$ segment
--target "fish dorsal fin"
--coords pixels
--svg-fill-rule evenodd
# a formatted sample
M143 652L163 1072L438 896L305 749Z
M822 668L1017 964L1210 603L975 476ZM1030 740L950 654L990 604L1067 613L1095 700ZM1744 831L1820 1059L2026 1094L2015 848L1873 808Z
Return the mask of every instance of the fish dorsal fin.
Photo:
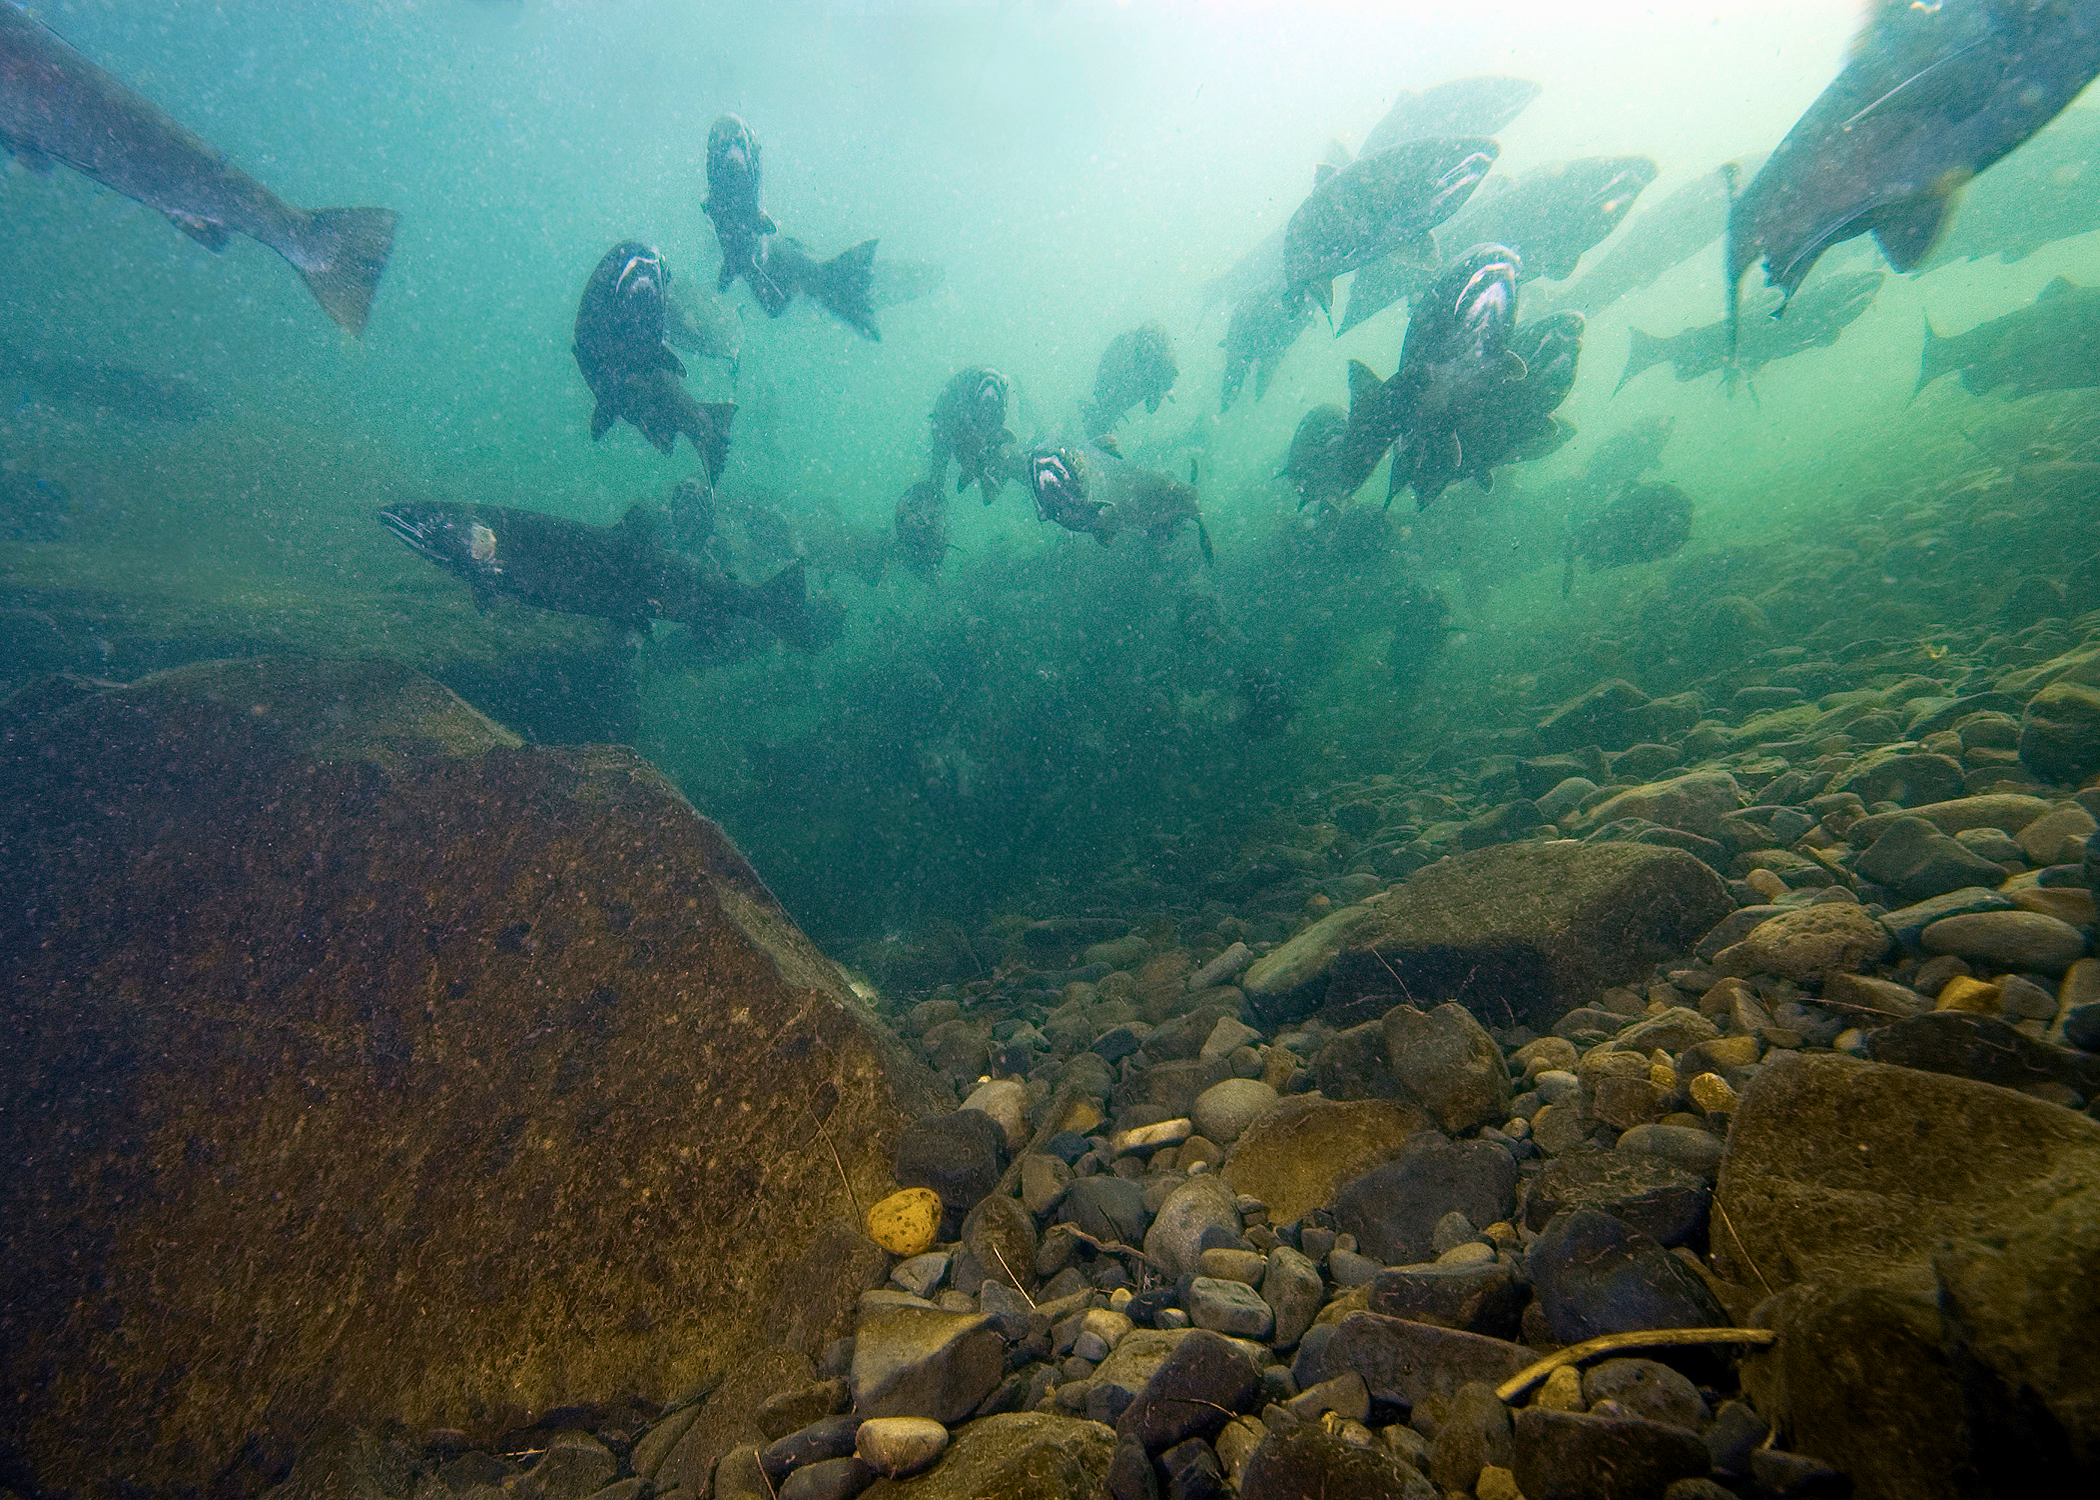
M1938 237L1954 204L1955 194L1928 194L1894 205L1880 216L1873 229L1873 236L1890 265L1898 271L1908 272L1922 261Z
M1330 138L1324 159L1324 163L1338 169L1353 163L1354 154L1346 144L1335 138Z
M1314 169L1314 185L1316 189L1323 185L1336 175L1340 168L1332 163L1323 161L1317 164Z
M2077 291L2081 289L2078 284L2059 274L2042 288L2037 297L2037 301L2043 301Z
M1368 367L1361 362L1353 359L1349 362L1348 374L1351 410L1358 407L1360 401L1372 395L1383 387L1384 382Z

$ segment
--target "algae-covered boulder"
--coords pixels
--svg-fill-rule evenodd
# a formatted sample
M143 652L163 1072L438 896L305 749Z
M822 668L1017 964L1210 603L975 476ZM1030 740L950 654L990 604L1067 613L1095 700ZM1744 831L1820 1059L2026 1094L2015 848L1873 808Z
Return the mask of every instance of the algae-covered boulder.
M728 840L629 750L528 748L424 677L400 666L279 659L201 665L118 686L51 682L0 711L0 1141L12 1166L0 1186L0 1364L7 1390L0 1440L45 1493L86 1492L116 1477L145 1490L240 1493L278 1477L309 1430L458 1428L482 1442L552 1407L617 1397L662 1404L767 1339L810 1354L841 1332L880 1253L860 1254L859 1209L892 1188L888 1164L904 1122L943 1105L940 1094L793 924Z
M2072 1492L2100 1463L2100 1279L2100 1122L1992 1084L1828 1055L1788 1054L1768 1063L1743 1097L1730 1132L1715 1201L1729 1232L1713 1236L1718 1270L1733 1282L1777 1291L1757 1316L1782 1334L1775 1347L1745 1360L1743 1381L1759 1411L1790 1434L1790 1446L1852 1474L1862 1500L1989 1494L2005 1474L2026 1475L2036 1492Z
M1324 967L1296 964L1265 972L1257 965L1242 981L1251 1003L1273 1019L1321 1008L1323 1018L1342 1026L1382 1017L1394 1004L1457 1001L1490 1026L1528 1025L1540 1031L1609 987L1641 979L1658 960L1689 951L1695 940L1735 908L1719 876L1683 850L1653 845L1552 840L1510 844L1444 859L1356 909Z

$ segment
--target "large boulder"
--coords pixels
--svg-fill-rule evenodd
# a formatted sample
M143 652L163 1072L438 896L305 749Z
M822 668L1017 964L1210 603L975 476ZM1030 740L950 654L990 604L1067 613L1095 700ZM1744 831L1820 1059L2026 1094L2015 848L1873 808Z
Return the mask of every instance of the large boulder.
M1759 1411L1791 1435L1791 1446L1853 1474L1860 1497L1956 1497L1984 1491L1978 1476L2017 1472L2059 1489L2100 1469L2100 1309L2100 1122L1988 1083L1828 1055L1780 1054L1764 1066L1736 1111L1715 1199L1728 1232L1713 1235L1719 1272L1734 1282L1776 1291L1757 1316L1782 1334L1774 1348L1744 1361L1743 1380Z
M45 1493L86 1493L119 1476L127 1487L240 1494L280 1475L307 1430L459 1428L481 1443L554 1407L620 1397L661 1404L768 1342L814 1355L849 1326L854 1298L884 1264L857 1227L861 1208L893 1188L889 1165L905 1121L944 1106L940 1093L789 919L726 837L627 749L529 749L430 680L399 666L280 659L196 665L120 686L50 683L0 710L0 1137L12 1166L0 1186L0 1364L8 1390L0 1438Z
M1540 1031L1611 986L1641 980L1660 959L1689 952L1695 940L1735 908L1719 876L1688 852L1654 845L1553 840L1511 844L1445 859L1357 908L1371 917L1353 921L1324 969L1263 974L1259 964L1242 980L1251 1003L1277 1019L1319 1007L1338 1025L1377 1018L1402 1001L1422 1006L1457 1000L1490 1026L1528 1025Z

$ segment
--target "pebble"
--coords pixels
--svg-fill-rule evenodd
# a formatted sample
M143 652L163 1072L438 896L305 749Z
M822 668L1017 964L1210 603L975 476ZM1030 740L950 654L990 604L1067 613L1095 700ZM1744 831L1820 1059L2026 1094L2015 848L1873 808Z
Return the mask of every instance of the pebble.
M1216 1228L1235 1241L1243 1228L1235 1194L1216 1176L1205 1173L1175 1187L1162 1203L1145 1235L1142 1247L1147 1258L1173 1276L1199 1271L1205 1232Z
M1187 1309L1194 1326L1241 1338L1264 1339L1272 1332L1274 1320L1273 1311L1254 1288L1242 1281L1199 1276L1191 1280L1187 1297Z
M1027 1142L1030 1134L1027 1123L1027 1093L1025 1084L1015 1079L994 1079L979 1085L963 1102L961 1109L981 1111L1000 1125L1008 1151L1017 1150Z
M947 1427L930 1419L909 1417L878 1417L862 1421L857 1430L855 1448L858 1458L877 1474L889 1478L902 1478L931 1467L947 1446L950 1436Z
M904 1257L918 1256L933 1244L942 1216L940 1195L928 1188L905 1188L878 1200L868 1211L867 1226L870 1237L887 1252Z
M1245 970L1254 960L1255 954L1244 942L1234 941L1230 946L1189 975L1186 988L1192 992L1223 984Z
M1938 1010L1964 1011L1980 1014L1996 1014L2000 1007L2001 987L1972 977L1956 976L1949 979L1935 998L1934 1008Z
M1972 962L1992 964L2008 969L2061 973L2085 954L2086 942L2083 932L2059 920L2033 912L2011 910L1983 912L1942 918L1923 929L1919 940L1927 952L1956 955Z
M1185 1141L1194 1133L1196 1127L1191 1119L1182 1117L1129 1128L1115 1133L1109 1140L1110 1151L1116 1156L1138 1151L1147 1151Z
M948 1251L924 1253L912 1256L892 1268L889 1278L906 1291L919 1298L929 1298L946 1276L952 1259Z
M1833 973L1856 971L1880 955L1890 942L1889 930L1859 907L1842 904L1822 904L1776 916L1751 931L1740 942L1716 954L1715 965L1725 972L1741 974L1766 973L1801 981L1821 980Z
M1260 1079L1235 1077L1216 1083L1197 1096L1192 1112L1193 1126L1207 1139L1223 1143L1235 1142L1244 1130L1276 1103L1279 1091Z

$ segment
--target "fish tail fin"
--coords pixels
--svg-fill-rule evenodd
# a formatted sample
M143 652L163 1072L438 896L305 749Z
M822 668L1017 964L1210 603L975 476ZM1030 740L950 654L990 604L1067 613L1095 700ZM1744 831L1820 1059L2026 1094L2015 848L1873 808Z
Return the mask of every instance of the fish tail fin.
M1631 340L1627 362L1614 389L1614 395L1639 374L1670 357L1666 340L1636 328L1631 330ZM1731 346L1729 368L1734 369L1734 354Z
M1920 372L1910 397L1912 401L1934 380L1957 367L1957 360L1950 352L1951 341L1937 335L1928 314L1925 319L1925 341L1921 354Z
M815 268L809 289L819 302L853 329L871 340L880 341L880 332L875 322L872 301L872 272L877 240L869 239Z
M806 591L806 562L798 557L755 590L757 617L787 645L806 652L819 651L837 639L842 625L839 611L819 609Z
M298 227L290 258L323 310L353 337L362 334L377 286L391 253L398 216L390 210L375 208L320 209L306 214Z
M730 426L738 408L734 402L719 403L693 403L695 418L687 423L686 430L705 465L711 485L719 482L727 458Z

